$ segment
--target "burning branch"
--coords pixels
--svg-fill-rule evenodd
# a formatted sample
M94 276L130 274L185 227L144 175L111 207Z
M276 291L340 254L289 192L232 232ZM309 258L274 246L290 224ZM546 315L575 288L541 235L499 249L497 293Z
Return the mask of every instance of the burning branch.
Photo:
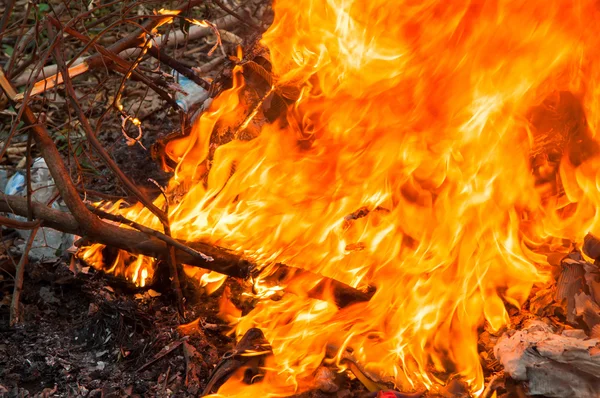
M101 225L91 228L82 226L72 214L50 208L40 203L32 202L34 219L44 220L44 226L68 233L83 235L90 241L107 245L134 253L166 260L169 253L167 242L176 248L175 254L178 263L199 267L243 280L257 275L260 268L257 264L242 257L226 249L201 242L171 242L167 236L157 231L144 228L144 232L125 229L97 220ZM331 292L338 306L343 307L359 302L364 302L370 299L372 292L363 292L336 280L301 269L278 263L263 281L273 284L287 285L286 291L301 293L303 286L315 286L308 293L308 297L323 299ZM20 197L6 195L0 198L0 211L26 216L28 210L26 200ZM117 218L112 215L105 218L115 222ZM106 213L93 210L103 218ZM295 285L296 280L302 285ZM88 208L84 206L88 213Z
M150 236L153 236L178 249L192 256L197 257L206 262L210 262L214 260L213 258L202 253L174 239L170 236L164 234L136 222L130 220L120 215L105 212L98 208L88 204L88 208L95 214L104 219L116 222L121 224L130 226Z
M46 129L37 119L27 104L23 104L24 121L30 126L36 144L47 163L59 191L71 214L52 209L40 203L31 202L33 216L39 220L43 220L45 226L65 232L81 235L90 241L104 244L131 252L167 260L171 254L169 247L174 247L176 261L181 264L197 266L229 276L245 279L260 274L258 265L229 251L200 242L176 243L164 234L144 228L141 232L125 229L102 221L83 203L55 146ZM288 291L300 293L307 286L314 286L308 293L309 297L324 298L331 293L338 306L343 307L357 302L368 301L371 295L355 289L341 282L303 270L277 263L264 281L269 284L287 286ZM65 81L72 105L76 111L91 143L112 162L92 132L86 117L79 106L67 75ZM0 211L26 216L30 211L26 199L6 195L0 199ZM12 101L15 93L4 75L0 75L0 84ZM113 162L115 171L122 175L126 181L136 188L122 173ZM124 224L140 228L141 226L128 221ZM62 60L58 55L58 63ZM117 220L111 215L112 221ZM140 194L139 198L145 197Z

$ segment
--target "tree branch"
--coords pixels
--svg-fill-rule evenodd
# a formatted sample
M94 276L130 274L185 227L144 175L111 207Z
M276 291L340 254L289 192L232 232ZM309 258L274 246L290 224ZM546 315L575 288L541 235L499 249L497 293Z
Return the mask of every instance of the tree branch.
M25 230L30 230L38 227L36 226L40 223L32 221L21 221L2 216L0 216L0 226L8 227L9 228Z
M40 222L37 222L31 232L16 269L15 276L15 285L13 291L13 295L10 307L10 320L9 322L10 326L14 326L22 321L20 307L20 297L23 289L24 271L28 261L28 256L40 226Z
M154 45L148 48L148 54L160 62L165 64L172 68L198 85L208 91L210 88L210 83L209 83L197 75L193 70L170 56L160 48Z
M228 7L222 2L219 0L213 0L211 1L224 11L246 25L256 30L262 30L260 26L259 26L250 19L249 21L248 18L244 18Z
M206 27L193 25L190 29L187 35L183 32L179 31L171 35L160 36L154 40L153 44L163 48L170 47L182 42L185 38L192 40L207 36L213 33L212 29ZM83 57L70 61L71 65L69 69L72 77L91 69L101 67L105 64L97 62L92 62L95 56L102 56L99 54L87 57ZM47 77L38 83L45 81L49 88L57 78L58 66L55 64L44 67L42 71L42 75ZM122 59L126 59L138 55L141 49L137 47L131 47L118 51L110 45L107 49L118 55ZM220 29L227 29L233 26L238 22L236 18L228 15L213 22ZM29 78L28 74L23 74L14 79L15 86L21 86L27 83Z
M134 253L166 260L169 253L168 245L151 234L125 229L100 221L99 229L93 230L79 225L74 215L50 208L38 202L33 202L33 214L36 219L44 221L44 226L68 233L82 235L86 235L89 241L103 244ZM332 295L338 306L343 307L354 303L368 301L373 293L355 289L341 282L301 269L277 263L266 276L261 276L262 280L269 284L286 286L286 291L319 299L323 299ZM254 263L226 249L201 242L178 242L213 259L212 261L206 261L203 256L193 255L175 246L176 259L178 263L199 267L237 278L248 279L251 275L258 276L261 268ZM26 198L6 195L0 198L0 212L7 212L24 216L28 214ZM312 290L306 292L306 286L314 286Z
M158 217L161 222L167 220L167 216L162 210L155 206L121 170L104 148L96 136L88 120L80 106L77 100L76 94L66 68L60 49L55 50L55 58L57 63L61 69L66 90L68 95L68 99L78 118L85 133L87 139L94 149L104 162L115 174L121 182L128 192L136 196L144 206L148 208L152 213Z

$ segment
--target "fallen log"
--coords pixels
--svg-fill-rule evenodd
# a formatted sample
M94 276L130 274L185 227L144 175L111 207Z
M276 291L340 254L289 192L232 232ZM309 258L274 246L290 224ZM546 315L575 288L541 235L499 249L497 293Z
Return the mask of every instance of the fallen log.
M149 234L104 223L98 229L82 228L76 219L72 214L53 209L37 202L32 202L34 220L44 220L44 226L68 233L85 236L88 241L99 243L131 252L166 260L169 253L168 245L163 241ZM339 281L301 269L277 263L263 280L269 284L287 286L286 291L299 294L309 286L314 286L307 294L312 298L323 299L331 295L336 303L341 308L355 303L368 301L373 292L363 292ZM253 262L231 251L203 242L180 242L205 256L197 256L176 247L176 258L178 263L200 267L229 276L244 279L258 276L262 268ZM0 197L0 211L27 217L28 210L26 198L15 196L5 195ZM211 257L212 261L205 258Z

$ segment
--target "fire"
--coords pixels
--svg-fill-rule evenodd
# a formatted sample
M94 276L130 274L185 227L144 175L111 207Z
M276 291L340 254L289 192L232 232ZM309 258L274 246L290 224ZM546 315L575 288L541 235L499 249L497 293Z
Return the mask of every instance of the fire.
M154 272L155 259L145 256L131 254L121 250L117 250L113 260L107 263L106 258L102 252L106 247L103 245L95 244L91 246L82 248L78 256L87 263L95 268L129 280L138 286L142 287L146 286L148 280L152 280Z
M600 63L595 62L600 36L597 30L600 11L595 0L550 3L538 1L424 2L369 0L275 0L275 21L261 41L269 50L274 78L270 89L254 100L244 93L243 60L234 69L234 86L217 97L195 124L191 135L168 143L166 154L178 164L167 192L186 194L169 208L175 238L207 241L237 251L261 264L284 263L322 274L358 288L377 287L372 300L339 310L332 302L309 299L299 291L272 302L269 290L250 314L235 318L237 334L259 326L274 349L264 381L243 388L235 376L220 389L219 395L265 396L297 392L310 387L311 377L324 359L327 347L350 348L366 369L404 389L430 388L455 374L466 380L475 394L483 389L483 375L477 351L477 333L483 325L495 331L510 323L505 304L521 307L534 283L547 280L546 252L567 251L588 232L600 232L598 174L600 159L592 155L577 161L559 152L558 174L552 174L552 157L542 150L532 168L532 150L546 134L559 134L557 125L546 131L529 115L533 106L553 112L568 98L582 105L584 120L579 127L592 144L599 120ZM258 119L258 106L268 104L277 95L287 98L287 108L275 122ZM158 230L162 226L146 209L137 206L113 210ZM209 154L211 134L231 132L236 138ZM586 140L565 138L575 148Z

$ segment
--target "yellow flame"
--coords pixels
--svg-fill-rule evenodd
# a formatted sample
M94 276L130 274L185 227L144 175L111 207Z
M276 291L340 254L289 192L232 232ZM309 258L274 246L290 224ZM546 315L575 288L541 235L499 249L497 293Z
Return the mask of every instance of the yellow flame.
M421 2L370 0L308 0L299 7L297 1L278 0L274 3L275 21L261 41L269 50L275 79L268 95L285 97L288 107L274 123L265 121L256 105L267 106L266 98L253 98L242 76L243 61L233 69L233 87L219 95L195 123L190 135L168 143L165 154L178 164L167 191L186 193L178 203L170 206L170 220L175 238L207 241L233 250L261 264L285 263L336 279L355 287L374 286L377 292L369 302L338 309L332 302L309 299L296 282L293 295L285 295L278 301L268 300L284 287L267 287L257 278L258 304L247 316L232 315L240 335L251 327L261 327L275 352L263 382L244 387L239 374L220 389L220 396L271 396L302 391L324 358L327 345L353 348L356 359L372 373L391 379L400 388L428 387L460 374L476 393L484 386L477 350L478 329L485 323L495 331L510 322L505 303L521 307L534 283L547 280L545 252L566 250L563 239L578 244L586 232L600 233L600 159L593 152L599 119L600 65L597 61L599 6L592 0L552 3L539 1ZM161 224L140 205L114 211L159 230ZM564 134L562 159L554 175L552 150L536 150ZM209 154L212 135L233 132L236 138ZM554 116L566 104L567 122ZM93 258L98 251L92 247L82 255ZM581 104L584 120L577 115L575 104ZM591 153L575 161L572 154ZM361 217L348 217L363 208Z

